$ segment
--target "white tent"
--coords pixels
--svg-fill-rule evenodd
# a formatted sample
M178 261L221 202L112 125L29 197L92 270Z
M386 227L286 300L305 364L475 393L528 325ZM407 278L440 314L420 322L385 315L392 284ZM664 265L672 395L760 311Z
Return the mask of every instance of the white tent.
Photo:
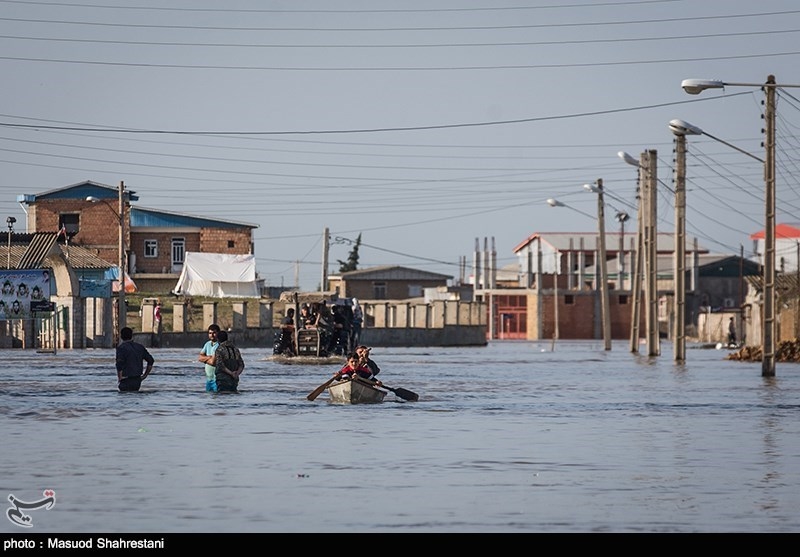
M223 298L228 297L261 297L256 276L255 256L212 253L186 252L182 271L173 293L180 295L191 295Z

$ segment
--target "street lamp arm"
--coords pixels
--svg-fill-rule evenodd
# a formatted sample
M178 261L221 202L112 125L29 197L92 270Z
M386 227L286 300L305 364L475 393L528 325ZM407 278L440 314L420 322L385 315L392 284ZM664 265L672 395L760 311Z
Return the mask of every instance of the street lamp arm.
M714 136L707 132L703 131L703 135L705 135L741 153L750 157L761 163L765 163L764 159L750 153L728 142Z
M549 206L554 207L565 207L589 218L590 219L596 219L593 215L571 206L563 203L553 198L550 198L546 201Z
M86 196L85 200L92 203L102 202L105 206L109 208L117 219L121 222L122 221L122 217L118 212L109 202L103 199L92 196Z
M681 81L681 86L686 93L696 95L708 89L723 89L727 86L758 87L789 88L795 88L800 87L798 84L757 83L731 82L726 82L719 80L697 79L685 79Z
M675 136L696 135L705 135L731 148L756 160L764 164L764 160L738 147L707 132L700 128L680 119L674 119L669 122L669 127Z

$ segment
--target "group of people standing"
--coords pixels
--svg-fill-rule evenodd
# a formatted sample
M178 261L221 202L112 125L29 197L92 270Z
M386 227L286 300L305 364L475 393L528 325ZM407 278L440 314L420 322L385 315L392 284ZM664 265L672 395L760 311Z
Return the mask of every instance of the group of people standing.
M207 392L238 392L239 378L245 367L240 351L229 337L228 333L215 324L208 326L208 340L201 349L198 360L203 363L206 379L205 388ZM120 330L120 342L116 349L116 366L119 392L139 391L142 381L148 377L154 366L155 359L142 344L133 340L133 332L131 328L125 327Z
M201 349L198 360L204 364L206 379L205 388L207 392L234 392L238 391L239 378L245 366L239 350L229 338L227 331L222 330L217 324L211 324L208 328L208 340Z
M326 356L330 354L343 355L352 351L359 344L363 321L363 311L357 299L353 297L352 305L334 303L329 306L325 300L309 304L305 303L301 306L299 315L296 316L294 308L289 308L281 322L281 329L277 332L273 350L273 354L281 354L289 356L296 355L295 334L295 328L302 329L316 330L320 336L321 355Z

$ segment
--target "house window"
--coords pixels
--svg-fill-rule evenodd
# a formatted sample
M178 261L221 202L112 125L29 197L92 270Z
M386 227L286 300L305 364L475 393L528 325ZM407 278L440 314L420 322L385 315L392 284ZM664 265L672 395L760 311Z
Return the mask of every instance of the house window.
M149 258L154 258L158 257L158 241L153 239L149 240L144 240L144 257Z
M422 286L418 285L408 285L408 296L413 298L414 297L419 297L423 296L423 290Z
M373 292L373 299L386 299L387 295L387 286L385 282L374 282L372 286Z
M79 232L80 224L79 214L75 213L64 214L59 214L59 231L64 227L69 237L73 236Z
M574 305L575 301L575 299L573 295L565 295L564 297L564 301L565 305Z
M228 240L227 245L227 247L231 249L235 247L235 242L232 240Z

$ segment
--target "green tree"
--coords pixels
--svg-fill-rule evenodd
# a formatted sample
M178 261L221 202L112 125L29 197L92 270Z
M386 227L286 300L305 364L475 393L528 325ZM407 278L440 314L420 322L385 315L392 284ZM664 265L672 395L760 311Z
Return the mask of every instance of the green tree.
M347 261L337 260L340 266L339 269L339 273L353 271L358 269L359 255L359 247L361 243L361 234L359 234L351 250L348 255Z

